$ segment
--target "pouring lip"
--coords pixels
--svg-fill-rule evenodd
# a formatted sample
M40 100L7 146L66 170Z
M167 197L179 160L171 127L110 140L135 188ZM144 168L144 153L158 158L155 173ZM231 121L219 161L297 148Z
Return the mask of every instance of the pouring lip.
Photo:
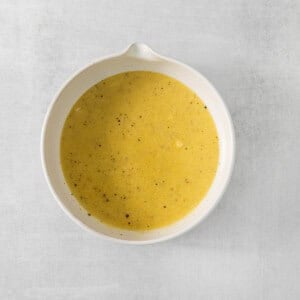
M144 43L137 42L130 44L124 51L122 54L122 55L130 57L139 58L137 59L154 60L161 59L161 56L157 53L155 52L147 45Z

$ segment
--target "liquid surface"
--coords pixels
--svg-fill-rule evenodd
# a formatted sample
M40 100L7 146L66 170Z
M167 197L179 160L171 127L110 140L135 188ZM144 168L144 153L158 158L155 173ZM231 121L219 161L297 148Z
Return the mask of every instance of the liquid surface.
M192 90L176 80L158 73L136 71L116 75L103 80L85 92L75 104L66 119L61 138L61 164L66 181L73 194L90 216L110 225L131 230L148 230L168 225L182 218L197 206L208 190L214 178L217 169L219 154L219 146L216 128L208 109Z

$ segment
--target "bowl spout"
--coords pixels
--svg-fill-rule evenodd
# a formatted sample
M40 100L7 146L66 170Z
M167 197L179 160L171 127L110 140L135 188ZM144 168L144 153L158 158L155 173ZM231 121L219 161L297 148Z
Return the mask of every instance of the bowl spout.
M126 49L123 55L140 59L149 60L156 60L160 59L160 56L156 53L148 46L146 44L140 43L133 43Z

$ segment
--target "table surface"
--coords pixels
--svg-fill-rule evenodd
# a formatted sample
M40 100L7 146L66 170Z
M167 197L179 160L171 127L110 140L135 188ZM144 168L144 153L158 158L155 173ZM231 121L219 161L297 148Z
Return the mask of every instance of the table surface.
M299 196L300 174L300 98L300 19L300 1L271 1L210 0L198 1L169 0L99 1L19 1L2 0L0 6L0 99L1 103L0 118L0 242L0 299L250 299L300 299L300 200ZM159 244L144 246L127 246L104 241L83 230L66 217L53 198L45 182L41 168L39 147L42 122L49 104L63 82L79 69L104 55L120 51L134 41L147 43L158 52L185 62L203 73L218 89L228 105L235 126L237 142L237 158L232 180L220 204L210 217L192 231L176 239Z

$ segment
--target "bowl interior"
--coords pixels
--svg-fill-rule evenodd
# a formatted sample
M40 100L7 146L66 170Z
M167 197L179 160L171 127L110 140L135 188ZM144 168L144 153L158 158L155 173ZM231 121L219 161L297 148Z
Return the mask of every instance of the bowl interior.
M200 74L184 64L158 56L145 58L125 54L102 60L92 65L80 72L67 83L58 95L49 110L44 125L42 143L42 149L43 165L47 180L54 195L66 213L75 221L86 228L105 237L131 243L149 243L168 239L186 231L205 217L218 201L224 190L229 179L233 163L234 149L234 139L231 121L224 103L212 85ZM136 70L159 72L175 78L190 87L204 101L212 115L216 125L219 137L220 149L219 164L215 178L209 191L205 197L195 209L183 219L172 225L159 229L143 232L131 231L114 228L101 223L93 217L89 217L85 211L71 194L65 182L60 163L60 157L59 153L61 132L66 118L70 110L78 98L89 88L103 79L118 73Z

